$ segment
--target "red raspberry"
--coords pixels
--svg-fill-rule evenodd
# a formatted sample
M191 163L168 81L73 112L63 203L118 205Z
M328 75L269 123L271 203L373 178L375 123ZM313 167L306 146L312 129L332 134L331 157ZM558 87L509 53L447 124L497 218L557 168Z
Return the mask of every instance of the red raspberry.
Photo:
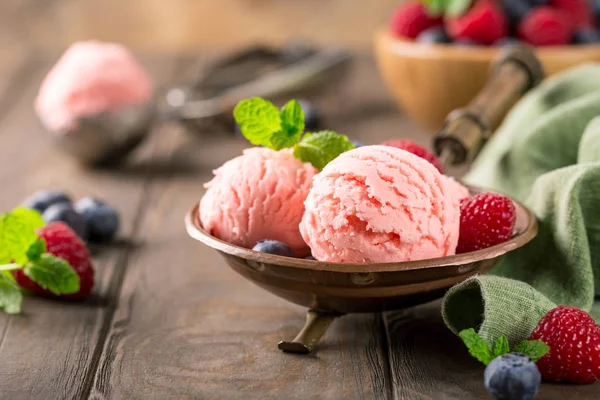
M80 288L79 292L73 294L56 296L48 290L44 289L27 277L22 270L17 270L14 274L18 284L24 288L39 295L51 297L57 297L67 300L82 300L90 293L94 283L94 271L89 253L85 245L77 235L64 222L55 222L44 227L39 230L40 237L45 239L48 252L68 262L75 270L80 278Z
M523 19L518 27L518 32L521 39L536 46L566 45L571 42L571 37L573 32L568 18L560 11L551 7L542 6L534 9Z
M461 200L460 209L460 229L459 240L456 252L457 254L470 252L490 247L506 241L512 237L514 227L516 220L516 213L513 201L504 196L493 193L481 193L472 197L468 197Z
M506 17L496 3L490 0L483 0L478 2L469 10L460 16L448 19L447 24L447 29L450 36L455 40L466 39L471 40L484 45L489 45L507 36L508 32L508 23Z
M574 30L581 28L594 26L594 16L588 0L551 0L550 5L557 9L562 13L566 15L571 25L571 29Z
M441 17L432 17L428 15L424 4L420 2L414 2L410 1L400 5L393 15L390 22L390 28L391 32L398 36L414 39L423 31L435 26L441 25L443 21Z
M547 313L540 321L530 336L529 340L540 340L547 344L550 348L549 352L536 362L543 379L551 381L568 381L581 384L592 383L600 378L600 328L587 313L579 309L567 306L558 306Z
M424 159L428 161L436 167L440 173L443 173L441 165L439 159L433 154L423 147L414 142L408 140L400 139L395 140L391 140L383 142L382 145L394 147L407 151Z

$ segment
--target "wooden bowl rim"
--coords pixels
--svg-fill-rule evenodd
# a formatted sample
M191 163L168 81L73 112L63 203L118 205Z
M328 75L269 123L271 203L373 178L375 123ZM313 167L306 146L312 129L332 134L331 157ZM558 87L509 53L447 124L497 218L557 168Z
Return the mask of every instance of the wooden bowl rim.
M496 56L501 47L497 46L458 46L451 44L423 44L407 38L403 38L395 36L386 27L380 27L375 34L375 41L379 42L392 50L394 54L421 58L458 59L464 60L469 59L476 61L490 61ZM565 58L576 57L579 59L586 58L586 53L597 57L600 53L600 44L593 44L583 45L552 46L536 47L536 52L541 59L556 58Z
M538 223L536 218L530 210L519 202L511 198L517 208L522 210L527 218L527 225L526 229L509 240L503 243L484 249L468 253L430 259L403 262L366 264L332 263L273 255L255 251L225 242L211 235L202 228L198 216L199 202L185 215L185 224L188 234L193 238L218 251L237 257L261 263L308 270L349 273L392 272L451 266L456 265L463 265L496 258L523 246L532 240L538 234ZM471 186L466 186L472 189L478 190Z

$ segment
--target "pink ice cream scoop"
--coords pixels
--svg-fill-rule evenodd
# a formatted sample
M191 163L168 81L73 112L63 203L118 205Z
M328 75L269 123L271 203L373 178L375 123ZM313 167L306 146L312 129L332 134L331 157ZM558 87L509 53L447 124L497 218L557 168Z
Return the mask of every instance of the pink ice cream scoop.
M310 189L312 178L318 171L308 163L303 163L294 157L290 150L276 151L265 148L252 148L244 150L243 155L230 160L214 172L214 178L204 186L208 189L200 203L199 215L203 228L216 237L236 245L251 248L261 239L273 239L286 243L298 257L309 254L309 249L300 234L299 226L304 210L304 201Z
M93 115L127 105L141 103L150 99L152 95L152 86L148 76L129 51L123 45L94 41L74 43L62 56L44 79L35 102L35 109L45 127L53 132L69 132L77 128L77 118Z
M322 261L350 263L377 263L411 261L455 254L459 233L460 209L455 190L431 163L406 151L388 146L365 146L342 154L326 166L313 180L313 185L305 202L305 212L300 225L301 234L310 247L315 258Z

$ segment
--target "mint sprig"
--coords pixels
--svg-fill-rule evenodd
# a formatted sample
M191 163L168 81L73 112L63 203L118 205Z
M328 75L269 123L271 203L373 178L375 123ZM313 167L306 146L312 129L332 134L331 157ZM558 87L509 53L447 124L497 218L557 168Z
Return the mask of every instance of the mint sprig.
M310 162L316 168L320 170L324 168L328 163L344 152L352 150L354 146L347 136L338 134L332 131L322 131L315 133L307 133L300 142L294 146L294 156L304 162Z
M305 125L305 116L301 106L297 100L291 100L278 110L276 106L267 100L257 97L241 101L234 109L234 117L241 130L242 134L253 144L267 147L274 150L279 150L294 147L294 156L304 162L310 162L316 169L321 169L329 162L342 153L355 148L347 136L338 134L332 131L325 131L314 133L307 133L303 136Z
M9 314L20 313L23 296L21 289L16 283L12 273L16 270L22 270L33 281L56 295L77 293L80 288L80 277L68 262L47 252L45 239L39 237L35 230L45 225L40 214L36 211L19 207L8 213L0 214L0 308Z
M511 352L507 338L503 335L498 338L491 351L486 342L478 335L474 329L470 328L461 331L459 335L471 355L485 365L487 365L495 358ZM537 340L530 341L525 339L511 351L521 353L528 357L535 362L549 351L549 347L544 342Z

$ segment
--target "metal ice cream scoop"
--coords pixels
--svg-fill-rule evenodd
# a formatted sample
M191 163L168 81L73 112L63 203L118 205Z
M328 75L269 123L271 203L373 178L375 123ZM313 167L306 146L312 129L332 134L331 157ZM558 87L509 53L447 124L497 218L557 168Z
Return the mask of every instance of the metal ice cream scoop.
M276 50L260 46L244 50L217 62L205 72L203 78L186 88L170 89L164 99L157 98L149 102L125 107L78 119L76 128L69 132L56 134L58 146L86 165L110 164L122 160L148 136L154 123L164 119L174 120L194 129L216 120L221 116L231 113L238 102L248 97L276 97L328 83L328 79L339 75L350 59L347 52L337 49L314 50L303 46L293 45ZM159 100L165 103L165 107L158 107Z

